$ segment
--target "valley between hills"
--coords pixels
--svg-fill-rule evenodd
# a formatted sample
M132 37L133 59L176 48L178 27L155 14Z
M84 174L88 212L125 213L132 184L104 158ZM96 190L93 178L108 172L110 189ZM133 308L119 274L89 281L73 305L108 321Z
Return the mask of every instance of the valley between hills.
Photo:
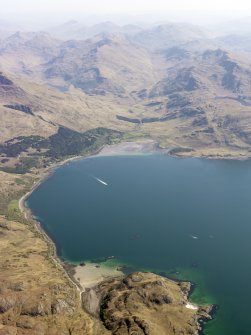
M214 36L195 26L186 24L173 24L159 25L145 29L135 26L122 27L107 23L86 29L74 21L46 32L19 32L3 33L0 42L0 240L1 265L0 302L0 335L115 334L199 334L201 318L210 319L210 307L201 307L197 310L186 308L190 288L188 283L176 283L156 275L138 273L99 284L95 289L99 302L99 309L89 311L85 304L91 299L90 291L81 301L76 284L55 257L53 245L31 218L25 218L19 207L19 199L44 178L51 169L67 159L79 156L83 157L98 152L102 147L127 142L155 142L158 149L168 150L170 154L181 156L194 156L210 158L229 158L245 159L250 157L251 130L251 59L245 41L236 48L232 43L238 36Z

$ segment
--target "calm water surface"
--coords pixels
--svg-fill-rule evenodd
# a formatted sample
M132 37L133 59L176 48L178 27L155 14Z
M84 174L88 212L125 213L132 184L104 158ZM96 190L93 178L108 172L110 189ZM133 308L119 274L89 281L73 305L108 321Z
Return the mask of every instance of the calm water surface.
M28 205L41 222L44 228L56 243L59 255L63 258L75 262L101 259L107 256L115 255L118 264L126 264L137 270L149 270L157 272L165 272L174 277L190 280L197 284L192 300L198 303L215 303L220 306L215 319L206 326L205 334L214 335L251 335L251 329L251 199L251 161L239 161L190 159L179 159L160 155L138 156L96 157L74 162L60 168L33 193L28 200ZM103 184L94 177L104 180L108 185Z

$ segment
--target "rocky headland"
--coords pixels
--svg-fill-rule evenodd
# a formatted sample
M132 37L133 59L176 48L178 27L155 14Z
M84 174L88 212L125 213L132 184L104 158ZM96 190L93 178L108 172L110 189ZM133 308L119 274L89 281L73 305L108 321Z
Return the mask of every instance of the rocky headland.
M95 287L87 290L82 294L83 304L85 310L97 319L101 319L104 325L111 335L149 335L200 334L202 330L202 324L200 321L210 320L213 306L197 306L189 303L188 298L191 288L191 284L187 282L176 282L152 273L135 272L122 278L116 278L103 281Z

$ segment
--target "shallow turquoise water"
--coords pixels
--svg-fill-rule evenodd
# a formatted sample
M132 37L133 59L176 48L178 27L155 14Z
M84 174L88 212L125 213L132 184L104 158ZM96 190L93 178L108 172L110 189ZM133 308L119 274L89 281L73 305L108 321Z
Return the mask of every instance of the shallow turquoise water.
M251 296L250 282L251 276L251 161L206 160L189 158L183 159L173 158L161 155L136 156L98 157L73 162L60 168L31 195L27 202L34 215L38 216L44 228L55 242L60 256L73 262L88 260L100 260L107 256L115 255L118 263L130 265L132 269L141 269L164 272L173 277L190 280L196 283L196 289L192 297L195 302L206 303L215 303L220 306L215 319L206 326L205 334L213 335L251 335L250 318L251 310L250 306ZM98 181L95 177L107 182L107 186Z

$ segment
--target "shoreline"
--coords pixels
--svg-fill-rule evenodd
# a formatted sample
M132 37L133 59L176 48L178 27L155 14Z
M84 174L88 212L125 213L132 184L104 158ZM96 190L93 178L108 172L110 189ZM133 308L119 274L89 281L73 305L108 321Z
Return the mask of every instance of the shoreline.
M90 279L90 275L93 271L93 275L96 279L96 286L103 279L113 278L117 276L125 275L122 271L114 272L114 269L111 269L110 274L106 267L98 265L100 267L98 271L94 271L92 266L86 266L85 270L79 265L71 264L70 262L64 261L58 256L56 244L54 242L42 227L40 222L34 218L32 212L25 204L28 197L46 180L60 167L65 165L70 162L95 157L104 157L124 155L131 155L160 153L169 155L170 157L177 158L217 159L224 159L222 156L217 158L209 156L177 155L172 153L173 147L164 149L160 147L158 142L150 139L138 141L131 142L127 141L111 145L104 145L94 152L89 155L78 156L70 157L62 161L56 162L39 172L38 180L34 182L34 183L30 190L19 199L18 206L25 219L31 221L48 244L51 251L51 258L66 274L71 283L77 288L81 295L87 287L84 281L82 273L86 273L88 282L91 282L91 286L95 286L95 280ZM225 157L225 159L237 159L238 158ZM77 280L80 276L82 281ZM102 275L102 269L104 269L104 273ZM241 159L240 156L238 160L245 160ZM245 159L250 159L247 156Z
M104 265L106 264L92 263L87 263L84 265L78 265L74 267L74 273L73 277L79 284L82 288L83 289L82 293L94 288L98 285L104 281L111 279L123 278L125 275L122 271L117 268L119 267L111 267Z
M171 155L169 153L170 149L161 149L156 141L150 140L134 142L125 142L111 146L107 145L103 146L94 153L84 156L76 156L68 158L60 162L57 162L39 172L38 179L34 183L30 190L19 199L18 204L19 208L25 219L30 221L41 235L48 245L48 249L51 259L54 263L65 275L69 281L70 284L74 286L79 293L79 297L84 309L85 296L93 293L102 283L106 282L106 283L125 278L127 275L123 271L123 266L116 265L110 267L105 264L98 264L86 262L86 264L73 264L68 261L65 261L58 256L57 247L55 243L46 232L39 221L34 218L31 209L25 205L27 198L48 178L54 173L56 169L72 161L99 156L113 156L131 154L129 155L161 153ZM193 303L188 300L194 287L192 283L186 280L182 281L190 284L190 288L187 294L187 303L186 308L198 312L202 307ZM209 305L211 306L208 312L211 318L212 319L218 306L214 305ZM92 307L98 305L95 298L93 302L89 301L89 303ZM202 324L198 334L203 334L203 326ZM181 282L178 280L168 278L166 279L176 282ZM179 158L187 158L176 155L172 157Z

